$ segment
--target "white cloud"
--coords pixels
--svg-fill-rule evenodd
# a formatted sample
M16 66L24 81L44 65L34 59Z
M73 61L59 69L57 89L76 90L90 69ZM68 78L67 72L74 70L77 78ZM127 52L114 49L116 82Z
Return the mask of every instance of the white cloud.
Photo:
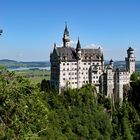
M85 45L84 49L85 48L96 48L94 49L99 48L102 50L102 49L101 45L97 45L93 43L88 45Z
M70 42L72 47L74 47L75 49L77 42L78 41L71 40ZM56 44L57 47L62 47L63 45L63 43L59 44Z

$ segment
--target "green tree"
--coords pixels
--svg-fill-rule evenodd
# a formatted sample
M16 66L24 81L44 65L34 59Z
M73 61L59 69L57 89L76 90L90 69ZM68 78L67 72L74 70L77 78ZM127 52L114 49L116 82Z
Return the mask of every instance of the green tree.
M41 94L38 88L37 90L28 80L24 78L19 76L14 76L16 75L12 72L7 71L6 69L2 69L0 73L0 105L1 103L0 110L0 138L3 139L21 139L36 138L40 136L40 132L42 132L42 130L46 129L47 125L48 111L47 105L43 100L42 92Z

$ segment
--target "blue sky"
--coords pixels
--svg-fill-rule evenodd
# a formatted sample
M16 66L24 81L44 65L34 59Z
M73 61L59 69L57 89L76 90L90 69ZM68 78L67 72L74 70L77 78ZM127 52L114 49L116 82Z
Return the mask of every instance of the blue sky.
M53 44L61 45L65 22L66 20L71 38L72 42L73 47L79 36L82 47L96 47L100 46L103 51L105 59L123 60L126 56L126 50L130 45L135 49L136 53L137 60L140 60L140 54L139 56L140 48L140 0L0 0L0 29L3 29L3 33L0 37L0 59L11 59L21 61L44 61L49 60L50 53L53 49Z

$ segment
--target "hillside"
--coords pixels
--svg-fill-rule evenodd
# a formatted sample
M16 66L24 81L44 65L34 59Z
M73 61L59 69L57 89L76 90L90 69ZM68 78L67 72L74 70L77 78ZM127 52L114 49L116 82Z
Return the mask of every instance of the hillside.
M19 62L14 60L2 59L1 61L0 59L0 64L3 65L8 68L12 68L27 67L49 67L50 65L49 61L39 61L27 62L19 61Z

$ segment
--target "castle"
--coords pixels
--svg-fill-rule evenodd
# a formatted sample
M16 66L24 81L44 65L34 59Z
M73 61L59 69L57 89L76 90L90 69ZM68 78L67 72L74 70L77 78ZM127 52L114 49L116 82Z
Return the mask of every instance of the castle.
M51 85L57 89L58 89L60 93L63 89L70 87L68 88L79 88L86 84L90 83L95 85L97 92L100 92L106 95L107 97L114 98L114 100L123 100L123 86L130 83L130 77L133 72L135 72L135 60L134 51L130 46L127 52L127 56L125 59L126 65L126 69L114 68L113 61L114 60L110 60L110 63L107 65L104 64L104 59L103 54L100 48L92 49L82 48L79 40L79 38L77 43L76 48L71 47L71 43L68 29L66 24L64 31L63 39L63 46L59 47L54 44L54 48L52 53L50 54L51 70Z

